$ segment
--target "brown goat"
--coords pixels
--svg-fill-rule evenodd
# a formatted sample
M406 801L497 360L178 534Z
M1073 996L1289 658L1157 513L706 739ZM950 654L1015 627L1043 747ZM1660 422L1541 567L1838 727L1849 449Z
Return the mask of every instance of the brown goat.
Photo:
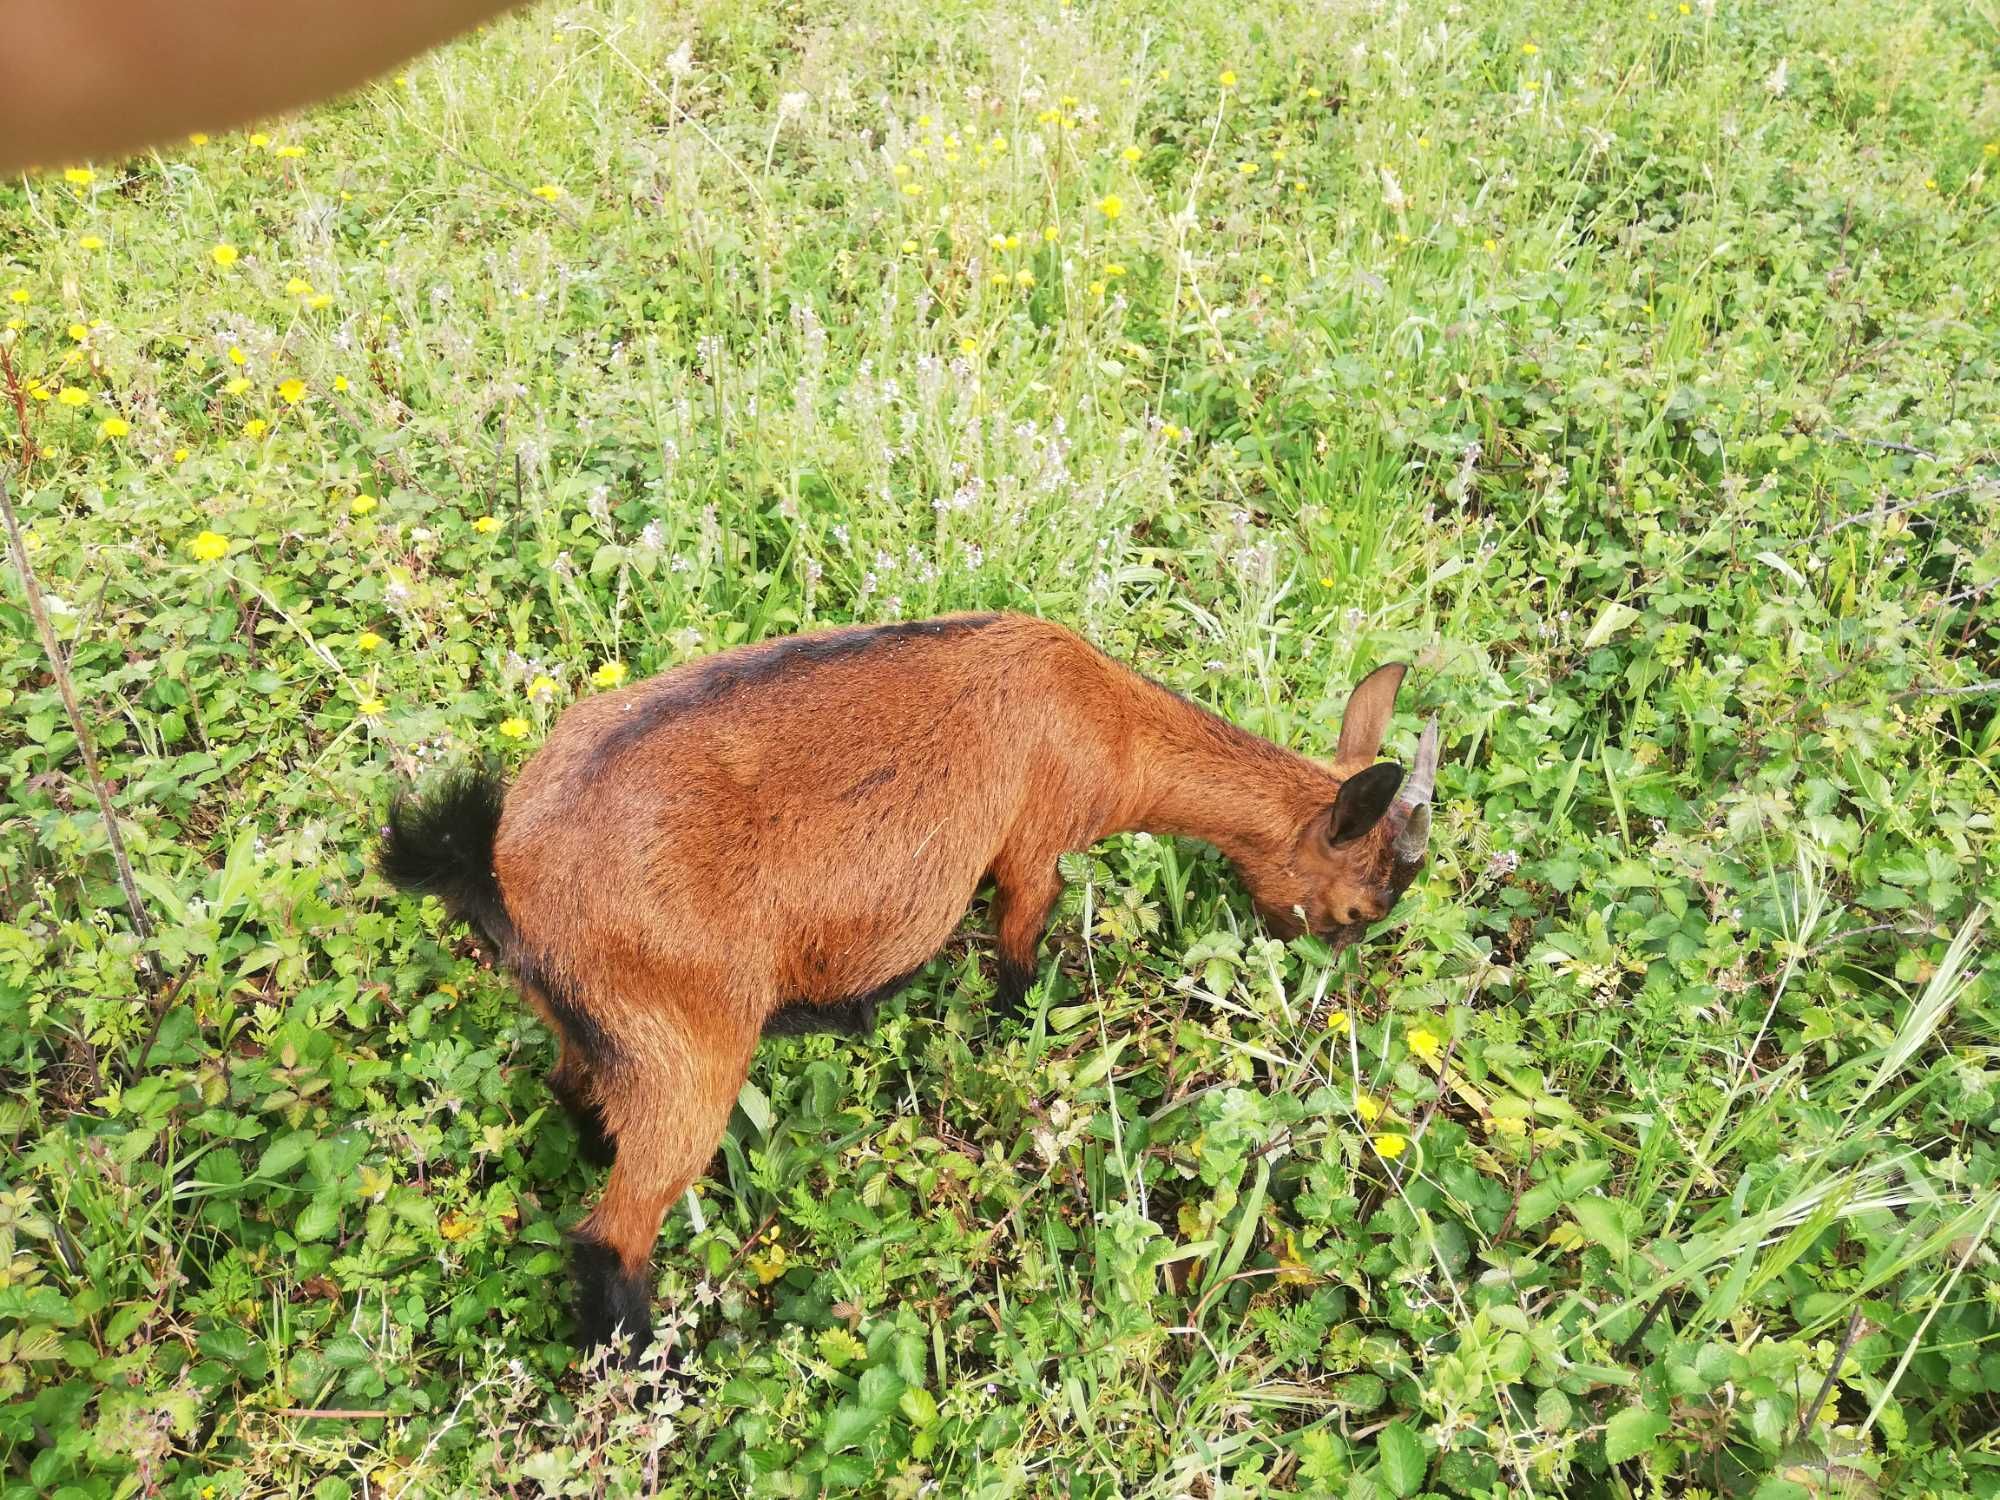
M638 1350L650 1339L648 1262L664 1215L710 1162L762 1033L857 1029L946 943L983 880L993 884L1001 1008L1016 1009L1032 978L1046 921L1062 887L1056 859L1119 831L1143 830L1207 840L1233 861L1270 929L1350 940L1388 912L1423 861L1438 752L1435 721L1425 729L1413 774L1376 759L1405 667L1379 667L1352 691L1330 768L1255 737L1120 665L1065 628L1020 615L962 615L882 627L833 630L740 647L574 705L507 793L485 773L462 773L422 801L400 798L390 812L379 867L397 885L434 892L485 933L563 1042L551 1085L585 1129L587 1153L614 1163L600 1203L575 1233L579 1328L587 1348L625 1332Z

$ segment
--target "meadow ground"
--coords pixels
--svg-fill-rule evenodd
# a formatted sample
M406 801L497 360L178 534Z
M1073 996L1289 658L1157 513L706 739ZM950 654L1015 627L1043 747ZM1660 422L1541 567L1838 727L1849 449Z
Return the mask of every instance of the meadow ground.
M2000 104L1992 7L1701 4L811 3L536 8L311 117L0 185L0 454L111 786L154 941L137 940L56 688L8 569L0 635L0 1417L7 1496L570 1494L1993 1496L2000 1487L2000 1045L1980 914L1994 902ZM989 1034L990 952L978 916L866 1039L769 1042L710 1175L661 1236L656 1291L681 1377L657 1406L572 1369L561 1238L596 1186L541 1081L553 1044L434 906L393 897L363 861L394 779L483 752L518 761L575 698L727 644L823 623L999 605L1049 614L1254 730L1326 754L1348 685L1386 657L1417 662L1390 748L1438 710L1447 745L1433 863L1365 951L1272 942L1211 850L1134 836L1075 860L1029 1032Z

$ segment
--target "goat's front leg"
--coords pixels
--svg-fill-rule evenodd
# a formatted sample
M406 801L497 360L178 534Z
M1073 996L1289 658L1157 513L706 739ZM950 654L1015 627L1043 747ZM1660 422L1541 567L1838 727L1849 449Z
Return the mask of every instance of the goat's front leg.
M998 973L993 1009L997 1017L1019 1019L1027 990L1035 980L1040 946L1052 911L1064 887L1053 853L1043 856L997 862L994 868L995 894L993 902L998 954Z

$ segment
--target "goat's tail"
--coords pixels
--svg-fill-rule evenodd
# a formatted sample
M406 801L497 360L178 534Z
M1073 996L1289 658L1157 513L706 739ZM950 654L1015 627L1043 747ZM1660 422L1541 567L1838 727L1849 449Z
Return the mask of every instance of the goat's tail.
M467 766L450 772L421 797L406 787L393 798L376 855L376 869L393 884L408 891L437 895L454 917L475 927L503 957L515 950L517 933L507 912L493 866L493 851L502 810L505 785L491 768Z

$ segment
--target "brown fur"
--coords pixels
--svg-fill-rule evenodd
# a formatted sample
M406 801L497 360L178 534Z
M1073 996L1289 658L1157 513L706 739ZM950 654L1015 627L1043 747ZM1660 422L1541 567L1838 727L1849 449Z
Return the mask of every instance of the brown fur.
M1056 857L1121 831L1143 830L1207 840L1231 859L1271 929L1350 938L1388 911L1415 870L1392 859L1385 795L1371 799L1360 836L1330 842L1340 788L1374 762L1403 668L1381 669L1355 691L1331 769L1244 732L1113 661L1068 630L1034 618L1002 614L812 635L739 648L572 706L506 796L491 862L532 999L567 1035L560 1081L594 1100L617 1146L610 1182L579 1236L612 1249L627 1276L643 1277L664 1213L707 1167L766 1021L783 1005L837 1006L921 967L952 934L980 883L991 878L1002 969L1024 980L1061 887Z

